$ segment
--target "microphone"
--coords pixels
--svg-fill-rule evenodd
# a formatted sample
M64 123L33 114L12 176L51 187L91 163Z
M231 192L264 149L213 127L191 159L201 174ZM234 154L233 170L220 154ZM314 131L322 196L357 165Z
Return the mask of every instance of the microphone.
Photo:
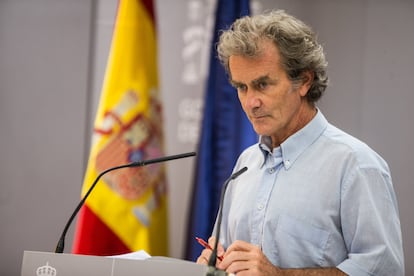
M238 177L248 169L247 167L244 167L239 170L231 175L225 182L223 185L221 192L221 196L220 201L218 219L217 217L216 237L215 242L212 253L210 257L208 262L209 270L207 274L208 276L217 275L227 275L221 271L217 270L215 266L216 266L217 252L220 233L220 229L221 227L224 198L227 187L230 182Z
M197 155L195 152L186 153L175 155L163 157L153 159L134 162L122 165L109 168L99 174L93 183L79 203L66 224L55 249L55 253L63 253L64 249L65 239L67 231L73 220L77 214L96 185L101 177L105 174L111 171L117 170L122 168L126 168L139 167L155 163L163 162L178 159L184 158Z

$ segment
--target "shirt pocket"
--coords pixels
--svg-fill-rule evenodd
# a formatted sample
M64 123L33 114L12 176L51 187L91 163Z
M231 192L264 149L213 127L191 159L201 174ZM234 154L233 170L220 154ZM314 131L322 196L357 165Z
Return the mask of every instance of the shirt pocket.
M324 253L326 249L329 238L329 232L301 220L299 220L286 214L280 215L276 230L276 254L280 266L285 268L316 267L324 266Z

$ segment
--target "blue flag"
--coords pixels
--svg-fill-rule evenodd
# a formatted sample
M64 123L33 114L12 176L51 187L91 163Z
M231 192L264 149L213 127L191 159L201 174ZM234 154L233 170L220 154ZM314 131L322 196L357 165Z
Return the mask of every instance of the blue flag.
M218 59L216 47L220 30L227 29L238 18L249 14L249 0L218 0L217 4L215 25L210 57L210 66L207 87L204 100L203 118L197 156L197 160L190 211L187 240L186 259L195 261L202 251L203 247L197 243L195 237L207 239L211 236L219 205L221 188L225 181L230 176L238 156L243 150L257 141L257 136L242 109L239 102L236 89L231 86L228 80L228 76Z

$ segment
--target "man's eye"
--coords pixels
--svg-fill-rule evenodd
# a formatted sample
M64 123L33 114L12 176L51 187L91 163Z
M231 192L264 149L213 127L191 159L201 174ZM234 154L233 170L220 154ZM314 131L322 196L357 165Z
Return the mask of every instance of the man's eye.
M237 85L236 87L238 91L243 92L247 90L247 86L245 85Z
M267 82L260 82L257 84L257 88L260 90L261 90L265 89L268 85Z

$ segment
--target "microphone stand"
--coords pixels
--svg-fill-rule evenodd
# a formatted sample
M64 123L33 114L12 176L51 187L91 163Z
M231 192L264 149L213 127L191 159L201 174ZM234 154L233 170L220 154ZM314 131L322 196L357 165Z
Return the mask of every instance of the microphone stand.
M208 264L208 271L206 275L209 276L215 276L228 275L227 273L223 271L216 268L216 264L218 245L220 235L220 231L222 219L223 208L224 198L227 187L231 180L234 180L248 169L247 167L243 167L243 168L234 173L227 179L223 185L221 192L219 213L218 215L216 229L216 237L215 242L212 253L209 259Z
M187 153L175 155L164 157L157 158L149 160L145 160L131 163L118 166L112 167L102 172L98 175L93 183L79 203L66 224L55 249L55 253L63 253L65 244L65 238L70 225L77 214L96 185L101 177L105 174L112 171L124 168L139 167L151 164L177 159L185 158L187 157L194 156L197 154L194 152Z

